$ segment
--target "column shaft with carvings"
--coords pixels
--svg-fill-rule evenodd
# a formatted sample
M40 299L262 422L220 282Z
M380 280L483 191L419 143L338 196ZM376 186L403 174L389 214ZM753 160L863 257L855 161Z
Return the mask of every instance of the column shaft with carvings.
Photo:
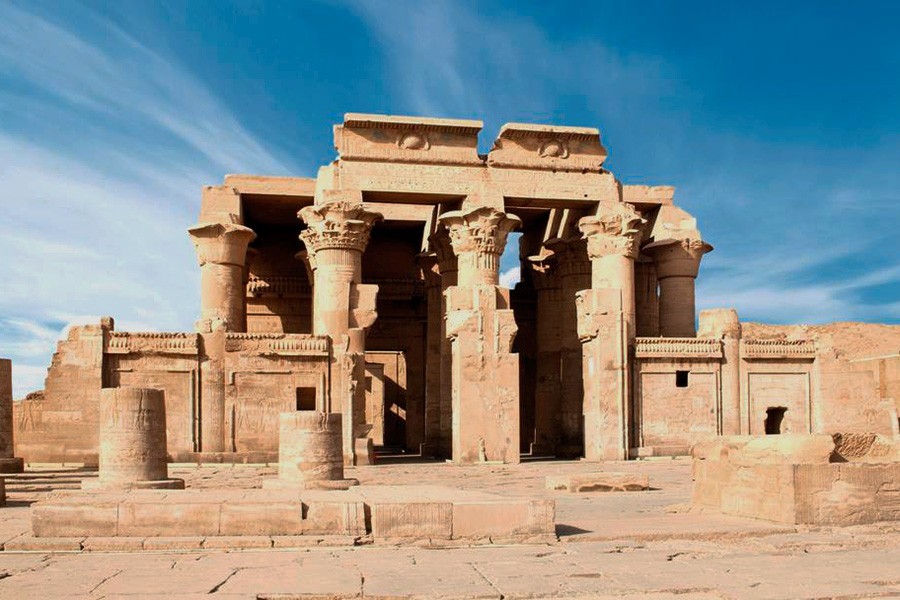
M225 348L225 331L246 331L246 295L245 276L248 245L256 236L250 228L231 222L201 222L188 230L196 251L201 270L201 316L195 327L201 335L200 392L200 431L199 450L203 452L224 452L230 449L226 433L225 378L224 368ZM208 208L206 194L204 194L204 209Z
M650 258L640 255L635 263L635 291L636 337L659 337L659 307L658 284L655 266Z
M559 439L557 446L557 455L563 458L577 458L583 455L583 376L582 345L577 332L578 317L576 305L576 296L578 292L589 288L591 280L591 265L587 254L586 241L576 237L552 240L546 244L554 254L561 299L559 316L560 328L560 357L559 368L560 376L558 425Z
M438 266L438 260L435 252L418 255L418 262L421 268L425 285L426 305L426 340L424 416L425 424L423 454L427 456L440 456L441 422L441 350L443 342L443 321L441 277Z
M533 284L537 296L536 317L537 359L536 363L535 408L535 438L533 454L554 454L559 440L560 384L560 362L561 324L560 318L562 295L554 269L552 255L538 255L530 258Z
M331 373L331 392L325 413L338 412L344 415L342 433L345 464L355 464L355 438L363 435L365 406L365 330L374 323L377 285L362 285L362 254L368 244L371 228L381 215L364 209L359 192L329 191L324 194L325 202L302 209L298 214L308 227L299 235L306 247L313 276L313 334L331 336L334 351Z
M663 337L696 337L695 282L703 254L712 250L712 246L698 239L683 239L681 240L663 240L647 245L643 250L654 259L659 286L659 334Z
M452 451L454 463L461 464L492 462L514 463L519 461L519 387L518 356L512 352L512 343L517 329L509 301L509 290L498 286L499 276L499 259L510 231L519 225L519 219L493 208L482 207L464 211L451 211L439 219L449 232L450 242L458 263L458 285L447 288L447 333L452 345Z
M441 457L448 459L452 458L453 407L452 354L452 344L447 334L447 290L458 283L458 261L451 244L448 230L442 225L429 239L437 260L437 267L440 277L440 313L439 317L441 338L440 347L440 367L439 430L439 453Z
M591 289L578 293L578 331L583 353L584 434L585 458L589 460L625 460L628 454L630 406L630 356L636 329L635 306L634 265L641 234L637 226L644 221L630 205L618 203L601 203L599 215L580 219L578 226L585 238L592 267Z

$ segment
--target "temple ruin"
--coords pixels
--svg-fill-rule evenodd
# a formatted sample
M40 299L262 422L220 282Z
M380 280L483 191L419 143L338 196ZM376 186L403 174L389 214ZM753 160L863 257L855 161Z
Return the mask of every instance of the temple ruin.
M672 186L624 185L602 166L607 155L596 128L504 124L487 155L478 153L479 121L350 114L333 131L338 157L311 178L226 175L223 185L204 187L198 223L188 229L201 271L201 304L195 332L118 332L112 319L71 329L54 354L43 392L16 404L16 455L28 461L97 464L101 390L123 386L164 390L167 454L171 462L276 462L280 414L295 411L337 414L344 465L369 464L374 447L447 459L462 464L519 461L523 454L604 460L687 454L691 445L705 436L854 431L897 436L896 357L853 362L809 337L748 335L732 309L696 312L695 285L704 255L713 249L690 214L676 205ZM522 280L510 290L500 284L500 258L512 233L517 231Z

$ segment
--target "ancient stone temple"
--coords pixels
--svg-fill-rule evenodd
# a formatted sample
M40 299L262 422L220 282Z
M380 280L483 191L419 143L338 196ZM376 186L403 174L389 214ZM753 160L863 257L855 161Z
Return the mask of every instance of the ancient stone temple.
M96 461L99 390L111 387L150 387L165 391L168 454L171 460L274 460L278 450L279 415L290 410L340 414L344 464L365 463L370 446L451 459L457 463L518 462L522 453L599 460L682 454L701 436L832 431L896 432L897 416L883 377L884 361L851 362L810 337L758 335L743 329L734 310L696 312L695 285L704 255L713 250L690 215L674 203L674 188L623 184L603 166L607 153L595 128L505 124L486 155L478 153L479 121L350 114L333 129L337 158L311 178L227 175L223 185L204 187L198 223L188 229L201 270L201 304L195 332L120 332L109 317L94 326L73 328L54 356L44 392L17 406L16 453L30 461ZM500 284L500 257L516 231L522 279L511 291Z

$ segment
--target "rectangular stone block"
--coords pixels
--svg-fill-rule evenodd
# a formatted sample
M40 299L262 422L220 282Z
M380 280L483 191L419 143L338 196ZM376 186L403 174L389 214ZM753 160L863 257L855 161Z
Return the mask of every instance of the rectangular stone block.
M151 537L188 535L197 536L219 535L221 503L178 503L174 502L144 503L124 502L119 508L118 535Z
M304 530L304 526L302 505L299 499L295 502L258 502L224 503L221 509L220 536L242 536L301 535Z
M143 549L146 550L198 550L202 548L204 538L200 536L162 536L160 537L149 537L144 540Z
M87 501L83 504L51 500L34 504L32 508L32 527L35 537L74 537L97 536L102 537L117 536L118 502L91 502Z
M44 552L67 551L80 551L83 537L45 537L41 538L24 535L9 541L4 544L4 551L33 551Z
M139 551L143 549L144 538L140 537L88 537L82 543L82 550L90 552L126 552Z
M349 536L307 535L300 536L272 536L273 548L299 548L319 546L324 547L344 547L356 545L356 538Z
M361 536L367 533L365 513L367 509L362 501L317 501L304 502L305 510L305 517L303 521L303 533L315 535L338 535Z
M500 500L492 501L454 502L452 506L452 539L469 539L531 537L539 535L555 535L555 503L551 500Z
M211 536L204 539L202 545L203 549L223 549L227 550L236 549L258 549L271 548L273 544L272 540L269 536L246 535L239 535L235 536Z
M372 532L376 540L383 538L438 539L451 539L453 534L453 504L449 502L407 502L403 503L376 503L371 506L372 518Z

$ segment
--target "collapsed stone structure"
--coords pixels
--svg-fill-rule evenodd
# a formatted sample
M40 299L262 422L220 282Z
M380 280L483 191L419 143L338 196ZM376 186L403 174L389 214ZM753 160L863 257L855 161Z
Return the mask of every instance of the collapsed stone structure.
M221 186L204 187L198 224L189 229L201 269L201 309L195 332L116 332L112 319L72 329L55 354L43 393L17 406L17 453L30 461L93 463L98 453L98 399L102 388L132 386L165 390L168 453L171 460L275 461L280 414L296 410L342 415L341 457L346 465L361 462L356 452L373 444L453 459L456 463L517 462L522 452L603 460L686 453L692 443L707 435L859 431L897 435L897 355L852 362L810 339L746 336L734 310L703 311L697 324L694 288L703 255L712 250L690 215L673 203L673 187L624 185L602 166L607 154L597 129L513 124L503 126L488 155L478 154L479 121L348 114L333 132L338 158L312 178L229 175ZM512 291L500 285L500 256L512 231L520 232L521 281Z

